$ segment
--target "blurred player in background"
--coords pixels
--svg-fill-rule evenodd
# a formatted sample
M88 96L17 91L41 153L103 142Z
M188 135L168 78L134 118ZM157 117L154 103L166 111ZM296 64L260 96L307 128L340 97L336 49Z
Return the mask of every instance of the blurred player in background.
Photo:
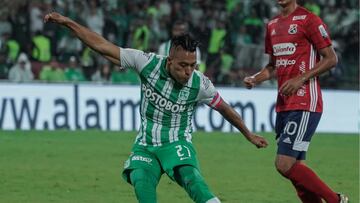
M172 38L186 33L189 33L189 26L187 22L178 20L180 21L177 21L173 24L171 32L171 36ZM161 44L159 48L158 53L160 55L168 56L170 52L171 43L171 39ZM196 58L197 64L200 64L201 62L201 53L199 47L197 47L196 50Z
M278 4L282 7L280 14L274 18L268 23L265 42L265 47L266 53L270 55L268 65L258 73L250 77L245 77L244 82L247 88L251 88L260 83L271 78L275 71L276 73L279 87L278 92L276 108L277 113L275 130L277 137L278 147L275 165L280 174L291 181L296 189L299 197L303 202L310 203L321 203L323 198L327 203L343 203L348 202L348 198L341 194L337 194L332 190L303 162L312 137L319 122L322 112L322 97L320 87L318 80L319 75L329 70L337 64L337 57L331 44L331 40L326 27L320 18L308 11L302 7L298 6L296 0L278 0Z
M77 37L90 47L114 63L126 68L133 68L139 75L141 82L141 104L140 108L141 120L140 128L133 147L132 152L125 164L123 174L125 180L133 185L137 199L142 203L156 203L156 189L161 176L164 172L174 181L184 188L192 199L198 203L217 203L221 201L210 191L199 170L199 166L195 150L191 142L192 135L192 116L197 104L204 103L216 110L242 133L246 139L259 148L267 147L267 141L262 137L252 133L245 125L238 113L223 100L209 79L198 71L194 70L196 66L196 49L198 43L187 34L178 36L172 39L169 57L146 53L133 49L126 49L118 47L106 40L102 37L68 18L56 13L51 13L45 16L45 22L49 21L63 25L73 31Z

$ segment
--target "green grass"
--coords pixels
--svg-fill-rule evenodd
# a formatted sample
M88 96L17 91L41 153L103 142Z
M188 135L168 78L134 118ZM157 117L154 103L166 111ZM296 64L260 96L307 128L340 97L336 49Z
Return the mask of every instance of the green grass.
M78 203L82 202L105 203L117 202L126 203L136 202L133 192L132 187L123 181L120 176L123 164L129 154L136 133L114 132L84 131L80 132L60 131L49 132L23 131L9 132L0 130L0 202L13 203L46 203L50 202L67 203ZM270 142L270 146L265 149L257 149L251 145L241 136L233 136L236 134L212 133L195 133L193 141L197 150L202 172L207 182L216 195L225 203L286 203L299 202L290 183L279 175L274 168L275 142L271 134L264 134ZM320 134L314 137L309 150L307 163L335 190L348 194L352 203L359 202L359 136L351 135ZM188 203L192 202L181 188L164 176L157 188L159 203Z

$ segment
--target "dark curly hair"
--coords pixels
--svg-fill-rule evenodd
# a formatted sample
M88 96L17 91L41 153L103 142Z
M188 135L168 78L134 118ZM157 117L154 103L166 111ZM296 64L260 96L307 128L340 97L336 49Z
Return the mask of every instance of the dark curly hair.
M190 34L186 33L181 35L173 37L171 40L171 48L180 46L185 50L191 52L195 52L197 47L199 46L199 41L195 40Z

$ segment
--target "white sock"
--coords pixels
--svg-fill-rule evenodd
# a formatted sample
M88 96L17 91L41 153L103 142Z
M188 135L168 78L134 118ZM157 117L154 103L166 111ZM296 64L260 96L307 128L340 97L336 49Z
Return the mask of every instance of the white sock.
M215 198L210 199L207 201L205 202L208 203L221 203L221 202L217 197L213 197Z

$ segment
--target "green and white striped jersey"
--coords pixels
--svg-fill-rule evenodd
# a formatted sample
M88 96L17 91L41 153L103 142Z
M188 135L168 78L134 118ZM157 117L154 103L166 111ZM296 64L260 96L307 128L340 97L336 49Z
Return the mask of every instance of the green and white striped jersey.
M214 108L223 101L209 79L200 72L195 70L188 82L184 86L177 83L170 77L166 69L166 57L133 49L127 49L121 48L121 64L123 68L134 68L139 75L141 82L141 102L140 106L141 122L139 132L135 142L137 144L145 146L162 146L163 144L170 143L180 140L186 140L191 142L192 124L192 117L197 104L204 103Z

